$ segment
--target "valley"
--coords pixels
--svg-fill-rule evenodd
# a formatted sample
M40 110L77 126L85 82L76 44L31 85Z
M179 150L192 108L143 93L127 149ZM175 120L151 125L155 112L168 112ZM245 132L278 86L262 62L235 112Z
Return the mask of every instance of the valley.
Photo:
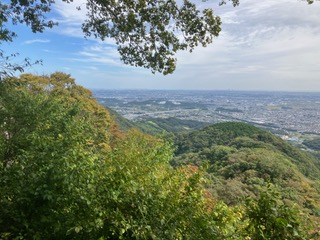
M204 123L209 125L214 123L234 121L249 123L272 132L286 140L299 144L306 140L312 140L320 134L320 94L316 93L269 92L249 92L227 91L177 91L173 90L169 91L161 90L95 90L93 92L99 103L114 110L122 116L134 122L145 122L151 119L163 119L174 118L182 120L190 120Z

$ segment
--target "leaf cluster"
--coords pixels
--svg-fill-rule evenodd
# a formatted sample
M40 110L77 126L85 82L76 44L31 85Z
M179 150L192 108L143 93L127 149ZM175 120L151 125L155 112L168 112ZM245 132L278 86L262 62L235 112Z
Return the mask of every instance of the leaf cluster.
M114 39L116 43L123 62L129 65L148 68L154 73L159 72L166 74L172 73L176 67L176 61L175 54L181 50L189 50L190 52L199 45L204 47L213 42L213 38L218 36L221 29L221 21L220 17L214 15L213 8L201 9L201 7L189 0L180 1L168 0L109 0L107 1L89 0L86 2L87 14L87 18L82 25L82 30L86 36L93 36L102 40L109 38ZM41 32L58 24L56 22L47 18L47 14L51 11L55 1L51 0L10 0L9 3L0 3L0 45L4 42L11 42L18 35L10 29L10 25L23 24L27 25L34 33ZM28 65L26 60L26 64L18 65L6 64L0 65L2 70L5 74L0 76L2 78L10 74L15 71L21 71ZM235 6L239 5L240 0L229 0ZM229 1L221 0L220 5L226 4ZM9 60L0 55L1 59L6 62ZM73 2L73 0L61 0L67 3ZM310 5L314 0L306 0ZM76 8L81 9L81 5Z
M86 2L87 14L87 19L83 24L82 30L86 36L92 35L103 40L106 38L111 38L115 40L123 62L135 66L139 66L150 68L152 72L161 72L164 74L168 74L174 71L176 64L176 60L173 55L179 50L192 50L199 45L205 46L212 42L212 38L218 36L221 22L219 17L213 15L213 9L205 9L201 12L196 5L190 1L185 1L180 5L175 1L169 1L159 0L155 1L143 0L135 1L131 0L111 1L102 1L90 0ZM35 33L42 32L47 28L51 28L59 23L47 19L47 14L50 12L55 1L51 0L33 0L29 1L21 0L11 0L10 4L4 3L0 3L0 44L4 42L11 42L18 35L10 29L10 25L25 24ZM20 68L13 69L19 71L23 70L23 64ZM6 65L2 65L3 71L7 71ZM73 0L61 0L65 2L69 3Z
M56 1L50 0L40 0L42 1L34 0L11 0L9 4L4 1L0 2L0 46L6 42L13 42L15 37L17 37L17 33L12 30L12 25L24 24L31 28L33 33L42 32L47 28L51 28L55 25L57 25L57 23L51 20L47 20L46 14L51 11L51 6ZM14 59L20 54L18 52L6 54L1 48L0 51L0 80L9 76L11 76L16 72L23 72L25 68L35 64L41 64L41 60L32 61L31 62L29 58L25 58L21 63L14 63ZM66 2L71 2L68 0L62 0Z
M112 38L116 41L121 58L124 63L141 67L150 68L152 72L161 72L164 74L172 73L175 69L176 63L174 56L177 51L189 49L191 51L198 45L205 46L212 42L213 37L219 36L221 22L219 17L213 15L213 9L198 10L197 5L189 1L183 1L181 5L174 1L166 1L162 0L156 1L147 0L131 1L100 1L90 0L87 5L88 11L88 18L83 25L83 30L88 36L93 35L103 40L106 38Z
M274 191L270 186L267 191L262 192L257 200L255 201L251 198L247 198L245 202L245 208L246 216L249 220L249 224L246 228L246 232L247 232L250 239L273 239L277 240L286 239L309 239L312 237L307 234L307 232L302 223L301 217L299 216L299 212L297 208L291 208L284 204L279 201L280 197L279 193Z

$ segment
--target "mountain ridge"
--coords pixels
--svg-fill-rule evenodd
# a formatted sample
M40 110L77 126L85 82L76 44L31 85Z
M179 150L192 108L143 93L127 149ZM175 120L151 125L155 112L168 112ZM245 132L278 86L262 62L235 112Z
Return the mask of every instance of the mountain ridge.
M175 156L172 161L173 166L187 165L206 166L207 170L207 177L210 183L206 185L213 195L218 198L229 204L233 204L237 203L239 199L248 195L256 197L261 190L266 190L269 185L281 193L283 201L291 205L297 204L300 208L314 215L320 216L320 205L317 199L320 197L320 186L319 178L320 174L319 161L313 156L291 145L278 137L266 131L245 123L226 122L215 124L200 130L196 130L190 133L184 133L178 134L174 141L176 149Z

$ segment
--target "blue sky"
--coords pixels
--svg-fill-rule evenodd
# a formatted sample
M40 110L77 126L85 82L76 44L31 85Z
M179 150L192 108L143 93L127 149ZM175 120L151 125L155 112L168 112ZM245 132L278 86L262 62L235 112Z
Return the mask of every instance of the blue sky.
M197 48L193 53L181 52L177 54L178 63L176 71L170 75L152 74L150 70L128 66L121 62L113 41L108 39L104 42L93 39L85 39L80 27L82 22L85 18L85 13L77 11L75 7L85 3L85 0L76 0L74 4L67 4L57 1L49 17L58 20L60 25L41 34L34 34L27 28L23 26L14 26L18 36L13 43L2 45L6 52L19 52L21 57L28 57L33 60L42 59L43 65L33 66L25 71L35 74L49 74L56 71L62 71L70 74L76 79L77 83L91 89L161 89L228 90L307 91L320 91L320 0L311 5L302 0L242 0L239 6L235 8L229 5L219 7L215 0L204 2L197 0L200 5L212 7L221 18L223 23L221 35L210 45L206 48Z

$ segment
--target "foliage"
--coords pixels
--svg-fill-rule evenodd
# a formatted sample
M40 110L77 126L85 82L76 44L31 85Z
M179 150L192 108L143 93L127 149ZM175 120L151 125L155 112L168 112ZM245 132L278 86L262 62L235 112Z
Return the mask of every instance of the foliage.
M238 122L229 122L225 123L220 123L209 126L202 129L198 131L194 131L190 133L183 133L177 135L176 143L177 147L176 154L179 154L187 152L195 152L205 148L209 148L214 145L227 145L232 140L237 137L250 136L257 135L265 132L251 125L246 124Z
M1 239L6 236L10 239L17 237L26 239L73 238L80 226L84 226L84 236L94 229L92 225L95 221L94 201L96 176L99 174L97 162L101 160L101 154L110 150L108 134L104 134L110 124L107 112L101 115L98 110L99 106L90 96L89 92L83 91L75 85L71 86L72 79L67 75L57 73L49 77L40 77L29 75L23 75L20 79L14 78L8 79L0 83L0 130L1 134L0 143L0 156L1 160L0 175L0 186L1 190L0 205ZM55 82L58 76L65 77L65 85L60 81Z
M0 186L1 190L0 205L1 226L0 231L2 235L7 234L9 239L16 238L36 239L63 238L68 234L71 239L77 226L86 226L86 231L91 231L94 213L90 201L95 192L92 184L95 180L95 163L100 158L95 154L96 148L91 146L93 139L90 129L95 127L94 120L82 112L81 104L76 102L71 105L66 99L52 97L40 91L36 94L4 81L1 85L0 119L1 125L1 149Z
M189 50L190 52L198 45L206 46L212 42L214 37L218 36L220 31L221 21L219 17L214 15L213 8L202 9L190 0L180 1L149 0L129 1L122 0L120 1L107 1L89 0L86 2L87 14L87 18L82 25L82 30L86 36L93 36L102 40L106 38L110 38L114 39L116 43L123 62L130 65L148 68L153 72L160 72L164 74L170 74L175 70L176 62L175 53L180 50ZM41 32L58 24L56 21L46 19L56 1L50 0L34 0L30 1L22 0L11 0L9 1L0 3L0 44L13 41L17 34L11 30L12 25L25 24L30 27L33 33ZM23 72L24 68L31 65L29 59L25 59L23 64L10 63L10 59L19 53L11 53L7 55L0 49L0 79L10 75L17 71ZM230 0L234 6L239 5L240 0ZM221 0L220 5L226 4L227 0ZM73 2L73 0L61 0L67 3ZM314 0L306 0L310 5ZM76 7L80 10L82 6Z
M174 1L122 1L115 6L110 2L93 1L88 1L87 7L90 15L83 28L84 32L89 35L93 34L102 39L109 37L114 38L119 46L118 49L124 62L131 65L147 67L165 74L172 73L175 68L175 59L171 57L179 50L193 49L197 45L205 46L212 42L212 37L217 36L220 31L220 18L213 15L212 9L204 9L201 14L196 5L189 1L185 1L180 6ZM180 32L183 37L182 42L176 32ZM109 24L110 20L113 24Z
M47 27L51 27L55 24L51 21L46 21L44 15L46 13L50 11L50 9L48 6L53 1L21 1L13 0L8 4L2 1L0 4L0 45L6 42L12 42L17 35L14 31L11 30L12 24L15 25L19 23L24 23L29 26L30 26L33 32L41 32ZM12 62L20 53L11 53L7 54L0 48L0 80L12 75L17 71L19 72L23 72L24 68L28 67L32 65L41 63L41 60L37 60L33 62L28 58L25 58L21 64Z
M62 73L55 73L50 76L23 75L19 78L9 78L0 83L0 239L225 239L229 240L242 239L304 239L305 235L312 239L316 239L318 231L315 227L319 223L316 215L319 210L317 183L306 178L286 152L280 152L281 147L277 141L275 146L269 137L251 126L243 126L243 132L238 129L231 133L231 129L243 125L233 124L221 124L221 138L204 142L225 142L222 132L226 130L230 138L226 145L215 145L201 149L197 152L185 152L183 156L192 158L197 164L181 166L180 159L174 168L169 164L173 156L172 146L168 142L142 133L137 130L131 130L125 133L119 130L107 111L96 103L89 91L76 85L70 76ZM234 198L239 197L245 193L251 196L244 202ZM303 213L306 220L299 218L302 204L308 210ZM207 173L201 166L201 161L208 163ZM291 208L293 202L298 204L297 210ZM220 201L233 198L234 203ZM216 126L214 132L219 133ZM199 146L209 146L202 143ZM313 231L310 237L309 229ZM314 217L309 216L310 211Z
M194 129L198 129L208 125L208 123L201 122L193 120L186 120L180 119L173 117L169 117L171 118L151 118L141 121L136 122L137 126L144 132L155 135L156 134L162 134L163 132L167 133L188 132Z
M11 78L0 83L0 161L0 239L190 239L215 239L219 236L225 236L237 230L236 223L240 222L240 217L236 210L221 203L217 203L203 187L203 171L195 167L182 167L174 170L168 163L172 156L171 146L166 142L134 130L115 136L111 130L112 125L108 114L99 115L100 110L88 92L74 84L68 75L57 73L47 77L23 75L19 78ZM102 130L101 122L105 123L103 136L111 136L103 139L98 132Z
M189 133L178 134L175 141L177 147L176 154L178 155L183 153L198 152L216 145L221 145L234 147L240 150L247 148L265 148L274 151L278 151L287 156L294 164L298 165L300 171L305 175L316 180L320 173L320 171L317 160L309 154L300 150L272 134L268 132L248 124L237 122L227 122L225 123L220 123Z
M89 90L75 84L75 80L67 74L59 72L55 72L49 76L35 76L31 74L23 74L18 78L14 77L6 79L6 82L13 84L15 89L27 90L34 94L42 93L57 99L64 99L64 104L66 108L75 104L81 105L83 115L90 115L94 122L91 123L95 125L90 128L91 134L94 138L93 143L98 145L109 141L109 133L104 131L111 126L112 121L109 112L103 107L99 105L93 97L91 92ZM14 102L13 97L11 102Z
M221 22L219 17L214 15L211 8L200 10L197 5L188 0L182 2L157 0L125 1L104 1L90 0L86 2L87 14L87 18L81 27L86 36L93 36L102 40L106 38L110 38L114 39L116 43L123 62L131 65L149 68L153 72L161 72L164 74L172 73L175 69L176 64L175 53L180 50L187 50L191 51L198 45L206 46L212 42L213 37L217 37L220 31ZM50 12L55 1L49 0L34 0L30 1L12 0L8 3L0 3L0 45L4 42L12 42L17 35L14 31L11 30L11 25L22 24L29 26L34 33L38 32L42 32L47 28L51 28L58 23L47 19L46 15ZM23 71L23 65L8 64L8 60L3 52L0 56L4 64L1 65L1 78L10 74L12 70ZM73 2L73 0L61 0L67 3ZM237 0L232 0L235 5L239 4ZM78 5L78 10L82 7Z
M171 157L168 145L149 136L144 135L136 131L130 131L127 136L118 143L116 148L106 160L106 173L102 175L98 190L99 200L105 213L103 222L104 226L100 233L104 236L110 236L114 239L181 239L185 237L192 239L205 239L214 236L212 229L207 226L209 217L207 211L204 207L207 201L202 193L201 176L201 172L194 172L186 168L182 168L176 171L169 166L168 162Z
M320 151L320 138L316 138L314 139L310 140L306 140L303 142L303 146L304 145L311 149L318 151Z
M207 166L207 177L209 181L206 186L215 197L230 205L235 205L239 203L239 198L246 196L257 197L261 191L266 191L270 183L281 195L286 204L290 206L295 203L300 210L319 217L320 204L318 200L320 196L320 185L319 178L320 170L318 162L313 156L290 145L282 140L267 132L250 125L242 123L219 123L190 133L178 134L175 140L176 149L175 156L171 162L173 166L179 166L187 164L192 164L196 166Z
M249 223L246 229L248 236L250 236L250 239L260 239L258 240L267 239L281 240L284 239L307 239L306 235L307 231L301 226L301 222L298 209L294 208L291 208L284 204L280 202L278 193L269 188L267 191L261 193L258 199L256 200L249 198L246 199L245 208L246 206L246 215L249 219Z

